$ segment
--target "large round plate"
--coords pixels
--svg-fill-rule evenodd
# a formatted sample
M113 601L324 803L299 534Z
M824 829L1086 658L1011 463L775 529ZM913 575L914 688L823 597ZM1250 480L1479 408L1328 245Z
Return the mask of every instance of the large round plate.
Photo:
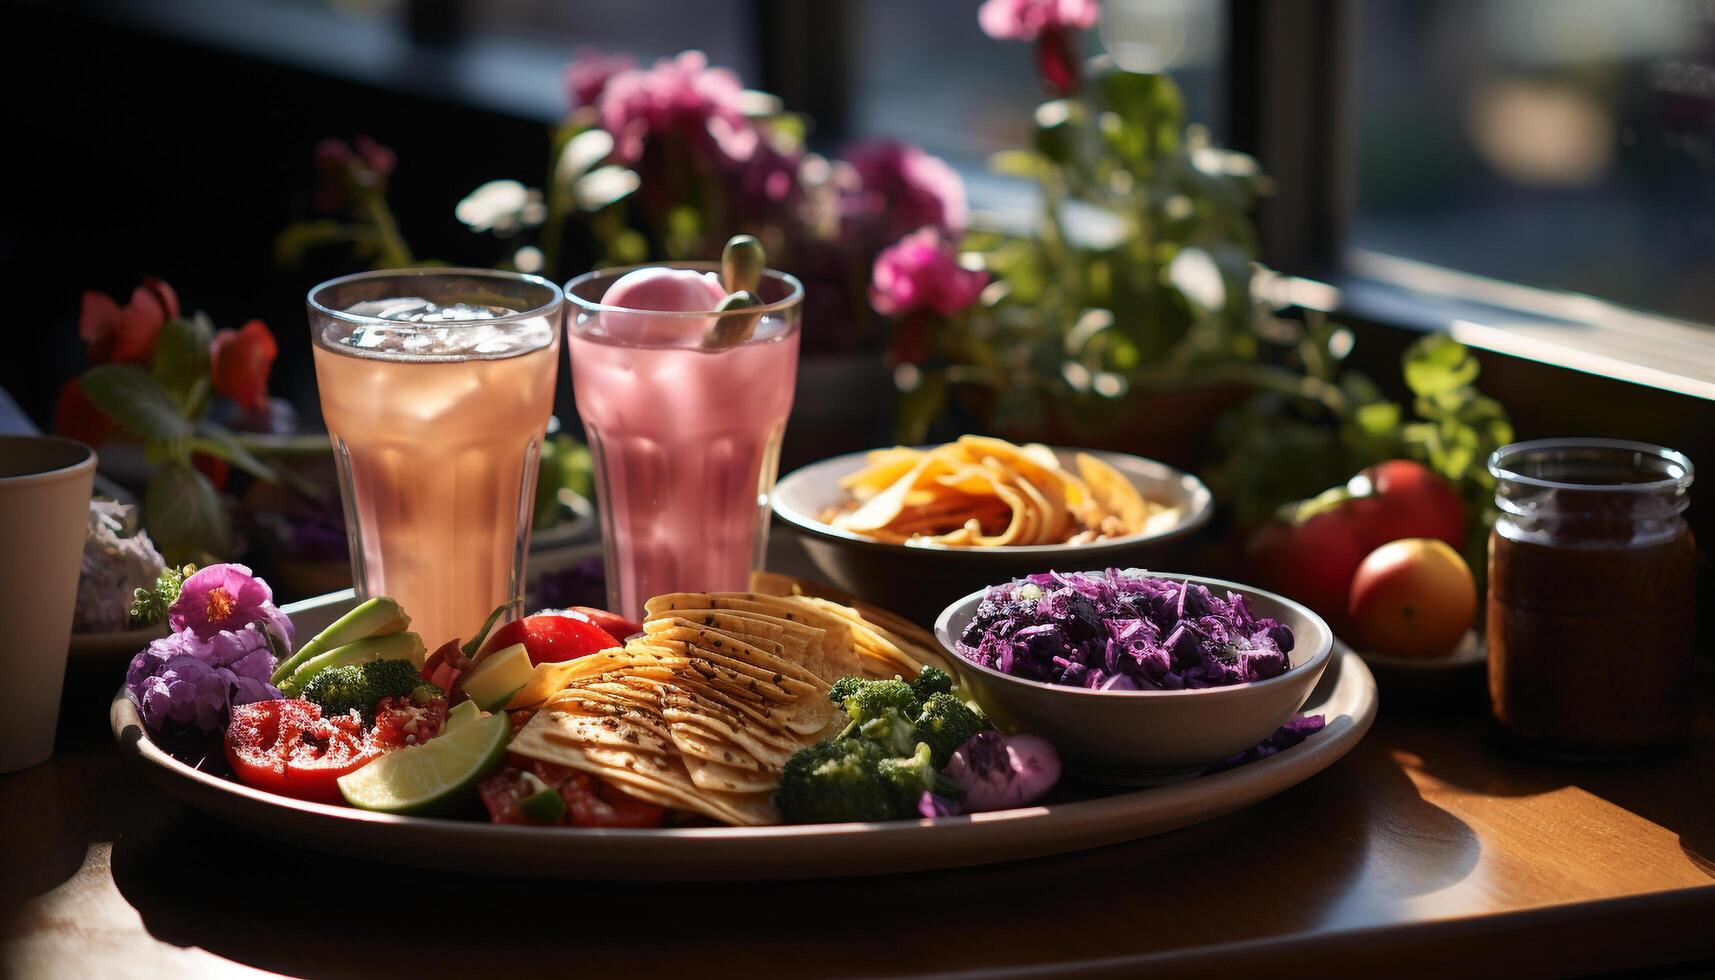
M1010 861L1085 849L1158 834L1221 816L1280 792L1321 771L1349 751L1370 727L1378 705L1374 678L1356 654L1334 660L1304 711L1327 715L1326 729L1297 746L1239 768L1167 786L1009 811L931 820L768 827L616 830L506 826L469 821L393 816L287 799L199 771L171 757L143 734L135 708L121 691L111 705L111 726L123 752L136 758L156 785L187 803L224 820L289 842L341 854L432 868L524 876L614 880L763 880L894 873Z

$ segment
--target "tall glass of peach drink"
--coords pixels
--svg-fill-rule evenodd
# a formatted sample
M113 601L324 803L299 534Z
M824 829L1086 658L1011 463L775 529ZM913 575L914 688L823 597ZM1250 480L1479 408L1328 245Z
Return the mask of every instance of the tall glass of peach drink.
M556 380L563 296L557 285L537 277L483 270L429 269L365 273L324 282L307 297L322 410L336 458L359 598L385 594L399 601L431 648L453 637L471 637L494 607L521 599L540 445L550 417Z

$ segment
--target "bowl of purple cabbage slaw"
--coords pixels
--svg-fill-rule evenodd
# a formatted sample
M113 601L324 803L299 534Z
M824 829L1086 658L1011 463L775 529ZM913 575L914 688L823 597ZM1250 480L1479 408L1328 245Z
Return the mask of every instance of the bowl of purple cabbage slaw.
M1208 764L1254 746L1279 728L1306 702L1329 661L1333 637L1327 623L1307 608L1284 597L1236 583L1205 577L1110 569L1097 572L1045 572L979 590L948 606L936 621L935 634L951 655L961 682L1004 729L1041 734L1055 745L1070 770L1089 779L1124 784L1156 783L1199 772Z

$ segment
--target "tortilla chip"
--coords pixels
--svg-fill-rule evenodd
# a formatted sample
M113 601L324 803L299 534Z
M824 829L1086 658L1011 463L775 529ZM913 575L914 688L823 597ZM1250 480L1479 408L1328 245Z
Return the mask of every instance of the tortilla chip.
M1101 508L1119 517L1128 534L1142 533L1149 516L1149 508L1143 497L1129 479L1103 460L1086 453L1076 455L1076 463L1092 497Z

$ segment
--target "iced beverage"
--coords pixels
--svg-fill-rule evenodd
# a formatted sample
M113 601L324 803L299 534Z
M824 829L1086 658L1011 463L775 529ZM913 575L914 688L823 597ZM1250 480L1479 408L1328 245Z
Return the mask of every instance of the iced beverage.
M323 413L336 456L359 596L388 595L399 601L431 648L453 637L471 637L493 608L521 596L539 450L552 408L559 346L560 291L551 284L529 277L455 271L368 274L327 283L311 293L314 356Z
M568 344L576 401L592 453L602 514L609 605L623 615L640 620L645 599L672 591L745 590L751 569L761 567L767 537L767 496L775 480L780 444L792 403L799 342L798 317L801 288L792 277L768 273L759 292L763 304L748 339L730 346L711 348L704 343L715 316L608 308L600 302L623 269L584 277L569 284Z

